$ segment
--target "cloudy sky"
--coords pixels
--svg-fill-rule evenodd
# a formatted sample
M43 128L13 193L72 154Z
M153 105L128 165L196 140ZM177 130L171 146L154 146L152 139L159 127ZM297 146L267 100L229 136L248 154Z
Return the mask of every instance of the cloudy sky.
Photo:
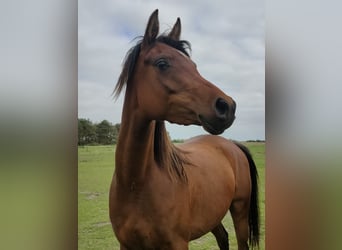
M145 29L148 18L155 9L159 9L160 32L170 29L178 17L182 19L182 34L181 39L188 40L192 46L191 58L196 64L201 75L216 85L233 98L237 104L236 119L233 125L221 135L237 140L260 139L265 139L265 86L264 81L265 47L264 40L265 32L264 1L209 1L205 0L195 1L182 1L178 0L166 1L145 1L131 0L127 1L109 0L98 1L82 0L78 2L79 12L79 33L78 52L79 56L78 111L78 118L88 118L94 122L99 122L105 119L113 123L119 123L121 119L121 113L123 102L123 93L118 100L114 101L111 95L121 70L121 66L126 53L134 44L133 38L144 34ZM200 134L206 133L200 126L184 126L167 124L167 127L172 139L181 138L185 139Z

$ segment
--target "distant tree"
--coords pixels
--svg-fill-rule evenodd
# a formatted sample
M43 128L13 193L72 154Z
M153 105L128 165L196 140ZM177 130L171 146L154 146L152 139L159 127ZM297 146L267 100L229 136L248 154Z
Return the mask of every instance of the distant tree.
M116 143L115 142L116 134L114 128L114 127L111 123L106 120L103 120L103 121L96 125L96 129L97 141L99 144L107 145Z
M120 129L120 124L118 123L113 126L114 136L114 143L116 144L118 140L118 137Z
M109 121L105 120L97 124L90 121L89 119L79 118L78 121L78 145L89 145L100 144L104 145L115 144L117 143L120 127L119 123L112 125Z
M78 121L78 145L84 145L91 144L95 142L96 142L96 133L94 124L88 119L79 118Z
M184 139L173 139L172 142L175 143L183 143L184 141Z

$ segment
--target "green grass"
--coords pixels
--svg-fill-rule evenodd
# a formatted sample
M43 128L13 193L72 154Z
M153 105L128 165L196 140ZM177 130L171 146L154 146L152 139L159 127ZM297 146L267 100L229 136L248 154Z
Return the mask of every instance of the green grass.
M78 243L78 249L119 250L119 245L113 233L109 219L108 208L108 192L114 170L114 158L115 146L86 146L78 148ZM261 218L261 239L260 250L265 249L264 242L265 223L264 225L265 207L265 143L245 143L251 151L259 172L259 199ZM210 233L190 243L190 250L209 250L218 249L214 236ZM229 234L230 245L232 250L237 249L234 227L229 212L222 222Z
M119 245L114 237L110 222L109 223L108 206L108 192L114 169L114 146L86 146L78 148L78 234L78 249L119 249Z

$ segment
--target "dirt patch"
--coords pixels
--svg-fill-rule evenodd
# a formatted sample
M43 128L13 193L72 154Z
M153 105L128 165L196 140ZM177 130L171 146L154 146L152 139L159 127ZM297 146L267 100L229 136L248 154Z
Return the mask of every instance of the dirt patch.
M84 194L86 195L86 199L89 200L91 200L96 198L101 194L97 192L81 192L79 193Z
M111 223L107 221L103 222L99 222L94 224L94 226L101 227L109 225L111 225Z

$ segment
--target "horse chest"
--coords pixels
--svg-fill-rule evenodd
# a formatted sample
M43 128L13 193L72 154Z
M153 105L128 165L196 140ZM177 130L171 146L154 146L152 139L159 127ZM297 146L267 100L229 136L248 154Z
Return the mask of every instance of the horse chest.
M115 221L113 221L114 230L120 242L126 246L133 249L154 249L159 246L167 243L169 236L168 227L163 226L164 223L162 219L157 216L152 216L152 214L141 211L137 208L132 208L127 210L127 213L122 213L120 217Z
M166 198L168 196L162 196L166 199L160 199L159 196L149 195L152 192L144 192L135 194L133 190L131 194L126 196L125 198L121 197L114 202L113 208L111 211L111 217L113 228L118 239L121 243L128 246L133 249L137 248L142 249L154 249L161 245L168 245L170 241L170 236L175 233L171 230L176 226L172 224L176 221L178 209L175 209L175 203Z

